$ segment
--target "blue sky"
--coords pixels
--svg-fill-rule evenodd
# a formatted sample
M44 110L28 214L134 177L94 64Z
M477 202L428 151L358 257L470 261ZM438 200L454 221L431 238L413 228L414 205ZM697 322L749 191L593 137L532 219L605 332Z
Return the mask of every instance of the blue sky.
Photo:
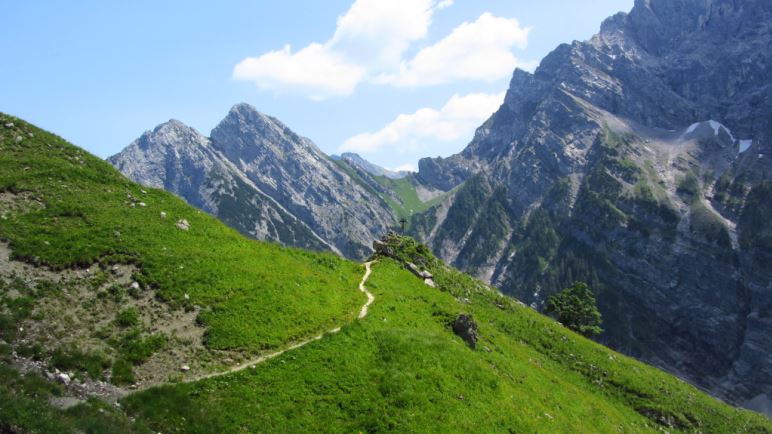
M355 151L374 162L390 168L415 164L421 156L448 156L463 149L477 127L499 104L514 67L531 68L560 43L587 39L597 32L604 17L632 8L633 0L547 0L539 2L520 0L433 0L217 1L117 1L40 1L5 3L0 21L0 40L4 40L0 79L0 111L19 116L54 132L104 158L120 150L145 131L171 118L182 120L207 135L235 103L246 102L286 123L295 131L312 139L325 152Z

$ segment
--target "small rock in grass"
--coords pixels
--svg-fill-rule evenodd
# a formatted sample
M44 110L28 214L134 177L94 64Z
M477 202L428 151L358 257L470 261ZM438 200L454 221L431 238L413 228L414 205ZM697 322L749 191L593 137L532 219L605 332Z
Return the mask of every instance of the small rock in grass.
M10 122L9 122L5 124L5 127L8 128L13 128L14 126L14 124Z
M140 284L137 282L135 281L130 284L130 288L136 290L140 289Z
M142 202L140 202L137 204L141 207L146 207L146 203Z
M190 225L186 219L180 219L176 224L176 226L178 229L186 231L189 230Z
M167 217L167 213L162 211L160 213L160 218L164 219L165 218Z
M187 300L189 300L190 299L189 294L185 293L184 295L184 299Z
M23 138L22 136L16 136L15 140L16 142L17 143L18 143L22 142Z
M57 377L58 380L62 383L66 385L70 383L71 379L69 375L65 373L60 373Z
M140 190L140 191L142 194L146 194L148 193L144 190Z
M182 365L180 368L180 369L182 372L186 372L190 371L190 367L187 365Z

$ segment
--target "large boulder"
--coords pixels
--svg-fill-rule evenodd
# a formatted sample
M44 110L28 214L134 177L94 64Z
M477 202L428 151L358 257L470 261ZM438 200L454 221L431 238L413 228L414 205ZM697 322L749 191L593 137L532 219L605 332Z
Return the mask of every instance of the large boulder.
M460 314L455 320L453 324L453 332L460 337L473 349L475 349L478 338L478 326L474 321L471 315Z

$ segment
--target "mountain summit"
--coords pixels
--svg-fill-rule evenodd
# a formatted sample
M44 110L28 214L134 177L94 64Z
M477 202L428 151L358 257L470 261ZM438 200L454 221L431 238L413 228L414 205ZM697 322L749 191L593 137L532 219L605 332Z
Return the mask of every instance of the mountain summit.
M369 255L371 240L387 230L393 219L389 206L377 198L368 198L365 189L354 181L309 140L296 134L277 119L261 113L250 105L242 103L234 106L207 138L178 121L171 121L145 133L120 153L109 158L109 162L130 178L144 185L161 187L178 195L194 205L217 216L246 235L294 246L316 249L329 249L349 257L360 258Z

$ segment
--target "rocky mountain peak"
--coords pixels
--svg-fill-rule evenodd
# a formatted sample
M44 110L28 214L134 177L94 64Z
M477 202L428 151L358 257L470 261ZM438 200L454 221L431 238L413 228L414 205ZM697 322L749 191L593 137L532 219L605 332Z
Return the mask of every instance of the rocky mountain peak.
M262 113L253 106L247 103L237 103L230 109L228 114L225 119L247 123L254 125L261 125L273 127L279 124L282 129L287 127L276 119Z
M683 44L696 35L717 41L721 41L734 37L744 31L759 29L759 25L766 22L768 27L772 4L765 0L748 0L744 1L726 0L636 0L635 5L629 15L629 27L642 47L651 53L659 55L678 50Z
M369 244L373 237L386 231L393 219L387 203L370 199L368 193L309 140L295 133L277 119L262 113L248 103L235 104L207 138L178 121L172 120L145 134L119 154L110 158L110 162L130 178L145 185L162 187L179 195L195 206L217 215L230 225L255 238L274 240L287 244L316 249L329 249L350 257L361 258L370 254Z
M189 146L202 146L208 144L208 139L193 128L176 119L172 119L157 126L151 131L147 131L136 141L136 145L142 149L146 150L152 147L157 148L182 147Z
M259 158L261 154L267 152L274 155L282 155L298 151L298 147L302 148L307 147L318 151L311 141L296 134L285 125L277 119L262 113L249 104L241 103L233 106L226 117L211 131L211 138L218 148L230 161L251 161Z
M160 124L153 129L154 132L157 132L161 130L173 129L176 130L182 130L193 129L182 122L176 119L171 119L166 122Z

